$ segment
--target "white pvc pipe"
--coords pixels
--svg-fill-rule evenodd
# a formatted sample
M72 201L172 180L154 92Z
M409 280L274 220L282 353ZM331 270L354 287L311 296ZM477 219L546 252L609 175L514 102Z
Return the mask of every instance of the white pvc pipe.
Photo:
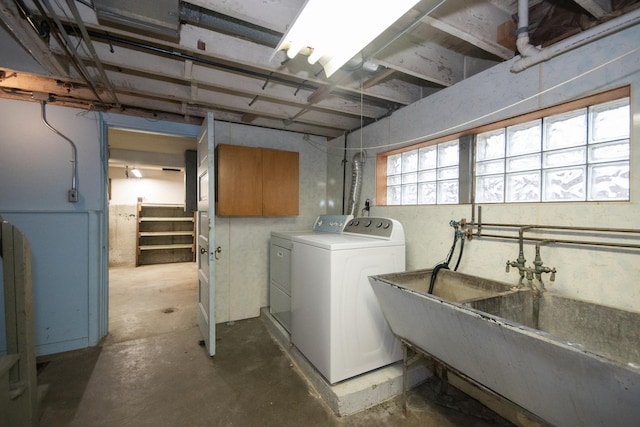
M528 12L529 14L528 0L519 0L518 5L518 31L522 30L524 28L527 32L528 22Z
M518 34L517 45L518 49L521 54L521 59L515 62L511 68L511 72L517 73L535 65L604 37L640 23L640 8L625 14L566 39L544 49L539 49L529 44L529 37L526 31ZM527 0L519 0L519 15L522 9L528 8L528 4ZM519 32L524 27L528 26L528 22L523 23L519 16ZM528 10L522 14L528 19Z

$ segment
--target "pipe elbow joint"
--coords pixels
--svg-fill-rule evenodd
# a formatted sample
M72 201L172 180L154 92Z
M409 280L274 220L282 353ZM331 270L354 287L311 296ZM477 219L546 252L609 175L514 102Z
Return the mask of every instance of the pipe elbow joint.
M516 45L518 50L523 58L533 56L539 54L542 50L530 44L530 39L527 33L523 33L518 36L516 41Z

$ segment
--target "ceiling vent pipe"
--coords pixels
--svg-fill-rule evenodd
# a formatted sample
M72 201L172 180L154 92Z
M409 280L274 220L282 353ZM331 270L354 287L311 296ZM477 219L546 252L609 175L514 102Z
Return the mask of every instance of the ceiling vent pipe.
M353 156L352 163L352 181L346 215L359 216L359 202L362 185L362 172L363 165L366 161L366 152L360 151Z
M628 13L615 18L559 42L543 49L535 47L530 44L528 30L528 0L518 0L518 14L519 20L517 34L517 47L520 54L521 58L512 64L511 72L518 73L532 66L546 61L552 58L577 48L640 23L640 9L636 9Z

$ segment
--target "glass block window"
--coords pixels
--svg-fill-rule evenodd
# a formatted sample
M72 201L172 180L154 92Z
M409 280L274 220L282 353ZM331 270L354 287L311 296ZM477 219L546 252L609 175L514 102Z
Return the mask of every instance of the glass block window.
M538 119L478 134L476 138L476 190L475 199L479 203L629 200L630 188L629 164L630 158L630 116L629 97L619 99L544 117Z
M431 146L419 148L388 156L386 184L388 205L444 204L458 204L459 144L457 139Z

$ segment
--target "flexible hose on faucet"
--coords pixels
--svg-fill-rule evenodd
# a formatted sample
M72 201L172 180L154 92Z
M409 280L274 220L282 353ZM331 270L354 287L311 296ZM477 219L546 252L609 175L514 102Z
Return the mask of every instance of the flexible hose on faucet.
M445 261L436 265L433 269L431 274L429 286L428 291L429 294L432 294L434 289L435 283L438 273L441 269L445 269L450 270L449 265L454 254L457 242L461 237L460 250L457 261L455 266L454 271L458 271L457 270L461 261L464 248L464 235L458 229L458 224L452 221L450 224L454 227L454 237L452 245Z
M458 259L455 266L454 271L457 271L458 268L462 258L464 247L464 243L465 241L464 236L461 240L460 245L460 251L458 257Z

